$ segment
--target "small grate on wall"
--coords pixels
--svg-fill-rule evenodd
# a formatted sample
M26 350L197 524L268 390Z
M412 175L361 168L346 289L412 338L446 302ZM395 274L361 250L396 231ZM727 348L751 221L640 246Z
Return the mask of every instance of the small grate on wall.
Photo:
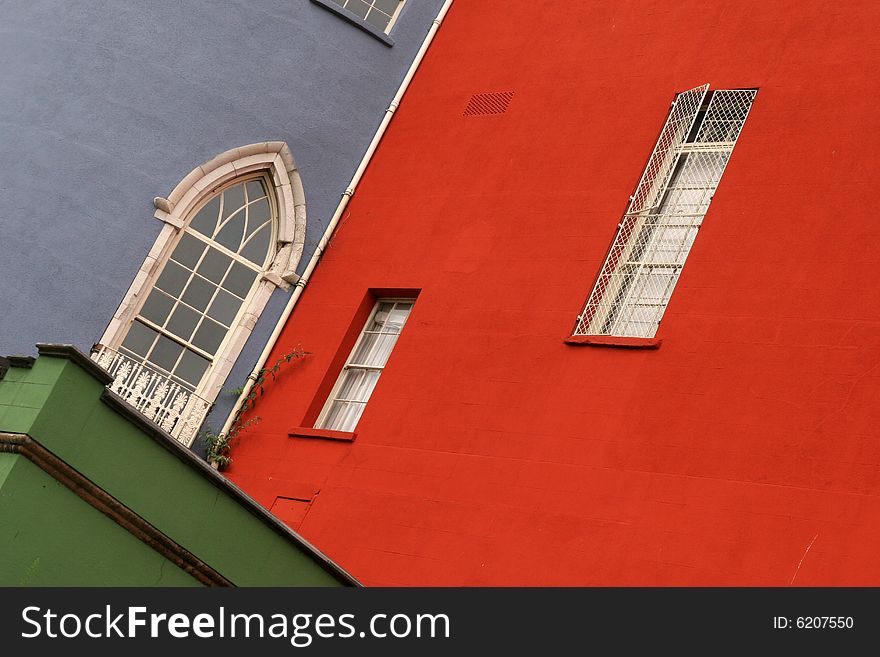
M468 116L494 114L500 114L505 112L515 92L499 92L497 93L490 93L476 94L471 97L465 110L462 116Z

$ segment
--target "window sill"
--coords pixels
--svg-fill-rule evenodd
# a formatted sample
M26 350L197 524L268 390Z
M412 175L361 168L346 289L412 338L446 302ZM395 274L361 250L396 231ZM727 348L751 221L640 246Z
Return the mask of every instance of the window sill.
M296 427L288 431L288 437L316 439L323 439L346 442L353 442L357 434L353 432L348 432L325 429L306 427Z
M575 346L613 347L616 348L639 349L658 349L662 343L662 339L654 338L625 337L593 335L572 335L564 340L565 344Z
M374 37L386 45L390 47L394 45L394 41L384 32L366 22L355 14L334 3L329 0L311 0L311 2L335 14Z

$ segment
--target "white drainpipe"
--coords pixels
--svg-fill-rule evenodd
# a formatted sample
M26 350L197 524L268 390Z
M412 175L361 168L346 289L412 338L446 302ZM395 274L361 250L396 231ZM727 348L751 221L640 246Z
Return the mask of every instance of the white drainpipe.
M446 0L440 10L384 115L382 120L350 183L343 193L339 203L302 276L297 283L291 296L270 337L222 429L221 434L227 434L231 428L236 416L252 388L261 370L264 366L278 338L329 242L335 229L358 185L413 77L454 0Z

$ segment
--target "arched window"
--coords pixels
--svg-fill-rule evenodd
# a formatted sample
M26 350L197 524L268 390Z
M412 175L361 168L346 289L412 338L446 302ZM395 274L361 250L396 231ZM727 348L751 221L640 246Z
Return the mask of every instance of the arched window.
M283 142L267 142L229 151L191 172L167 199L156 198L156 216L167 223L92 356L115 377L110 388L185 444L190 444L273 290L297 280L294 270L302 252L305 233L305 208L301 184L292 157Z
M195 392L266 266L273 231L274 199L270 200L268 184L262 176L246 181L236 182L210 198L181 232L180 238L120 346L118 350L133 359L147 363Z

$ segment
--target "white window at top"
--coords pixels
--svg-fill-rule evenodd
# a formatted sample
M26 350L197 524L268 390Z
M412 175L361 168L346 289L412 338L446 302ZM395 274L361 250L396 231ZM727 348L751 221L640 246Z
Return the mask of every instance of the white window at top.
M753 89L711 91L705 85L678 95L619 228L584 310L578 318L574 334L631 337L654 337L672 293L746 119L757 91Z
M367 23L387 34L390 32L397 18L405 0L331 0Z
M237 182L210 197L181 232L179 239L119 347L119 351L137 362L144 363L191 391L196 391L203 377L214 361L219 349L237 320L244 304L274 253L274 201L269 180L263 175Z
M338 379L316 423L316 428L350 432L354 430L377 383L413 306L414 299L382 299L377 302Z

